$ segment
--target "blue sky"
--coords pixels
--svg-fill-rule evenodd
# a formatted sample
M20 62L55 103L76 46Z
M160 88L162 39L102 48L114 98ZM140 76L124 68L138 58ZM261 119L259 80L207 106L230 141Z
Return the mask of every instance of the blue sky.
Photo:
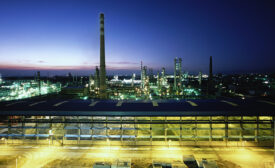
M256 1L250 0L239 1L235 0L231 1L164 0L52 0L0 0L0 7L0 72L3 76L14 75L29 75L39 69L43 74L64 74L71 72L83 75L87 75L94 72L95 66L99 64L99 13L103 12L105 16L106 61L108 74L138 72L141 60L146 65L153 68L155 72L163 67L172 73L174 57L179 57L183 58L183 70L195 73L199 71L207 73L209 60L209 56L213 55L214 73L274 72L274 29L274 2L270 0Z

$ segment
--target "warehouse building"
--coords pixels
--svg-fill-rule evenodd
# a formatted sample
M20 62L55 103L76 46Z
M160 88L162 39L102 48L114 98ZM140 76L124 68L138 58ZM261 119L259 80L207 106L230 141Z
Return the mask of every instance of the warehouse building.
M0 124L0 143L17 144L27 143L57 145L67 145L71 144L82 145L167 145L187 146L189 145L218 146L273 146L273 138L274 128L273 121L275 109L275 104L269 101L263 100L237 100L233 99L225 100L190 100L170 101L166 100L134 101L89 100L32 99L6 102L0 102L0 115L1 119Z

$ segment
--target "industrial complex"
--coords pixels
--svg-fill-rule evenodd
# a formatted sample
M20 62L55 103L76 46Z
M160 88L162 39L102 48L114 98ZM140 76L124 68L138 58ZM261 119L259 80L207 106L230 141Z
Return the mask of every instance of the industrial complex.
M275 103L269 96L274 94L275 82L273 77L266 75L253 74L249 76L232 76L214 75L212 68L212 55L209 59L209 74L204 74L192 75L183 71L183 58L174 57L174 74L167 74L165 67L159 72L155 73L141 62L139 75L134 74L126 77L106 75L104 21L104 14L100 13L100 65L95 68L95 74L88 77L77 77L70 74L66 77L41 78L38 70L34 79L15 81L0 80L1 87L0 108L0 142L3 156L5 151L14 157L9 163L0 159L0 166L39 167L67 167L72 164L69 160L86 158L82 165L74 166L101 168L109 167L124 168L136 167L171 168L203 168L226 167L226 165L236 166L232 155L241 156L255 155L255 159L265 156L263 164L268 166L271 164L274 141L274 125ZM257 90L251 86L246 85L252 80L263 90ZM31 156L25 154L35 149L42 149ZM248 153L246 149L255 149L261 151L258 153ZM39 159L39 155L49 159L43 163ZM254 164L253 157L247 159L250 163L245 162L244 164ZM61 162L69 162L63 166ZM85 166L86 160L90 159ZM53 158L57 157L62 161Z

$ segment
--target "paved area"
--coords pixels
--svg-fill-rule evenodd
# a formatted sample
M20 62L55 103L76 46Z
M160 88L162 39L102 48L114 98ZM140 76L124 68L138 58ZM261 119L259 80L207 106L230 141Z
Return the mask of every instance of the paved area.
M192 154L199 160L205 158L216 161L221 168L249 168L254 167L269 168L273 168L273 149L267 148L248 147L244 148L230 147L232 148L220 147L190 147L156 146L152 147L148 146L131 147L127 146L98 146L88 147L66 146L58 146L18 145L2 145L0 148L0 167L24 167L28 168L33 167L91 167L94 163L99 161L112 162L118 159L130 159L132 163L132 167L138 168L139 167L149 167L153 160L158 160L170 162L182 161L182 156Z

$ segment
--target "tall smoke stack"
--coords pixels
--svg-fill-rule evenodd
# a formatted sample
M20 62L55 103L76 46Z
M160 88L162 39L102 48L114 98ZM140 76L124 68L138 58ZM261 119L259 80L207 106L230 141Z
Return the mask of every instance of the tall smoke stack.
M212 56L210 56L209 70L209 78L211 81L213 77L212 68Z
M208 85L208 93L209 95L213 94L213 85L212 87L213 83L213 79L212 64L212 56L210 56L209 70Z
M182 59L180 58L178 59L179 69L178 67L179 75L179 84L180 82L181 84L182 78ZM180 88L181 90L181 86L183 85L180 84Z
M140 78L141 80L140 87L143 88L143 69L142 60L141 62L141 71Z
M174 60L174 90L176 90L177 86L177 56Z
M106 87L106 74L105 57L105 45L104 28L104 15L102 12L100 15L100 97L101 99L105 99L107 98Z

